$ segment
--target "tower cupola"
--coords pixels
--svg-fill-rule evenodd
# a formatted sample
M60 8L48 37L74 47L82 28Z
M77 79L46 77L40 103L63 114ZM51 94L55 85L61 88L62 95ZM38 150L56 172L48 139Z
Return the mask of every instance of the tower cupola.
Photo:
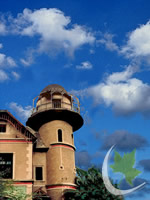
M78 98L72 94L68 92L61 86L57 84L51 84L46 87L41 91L40 95L34 98L33 101L33 109L31 117L30 116L27 122L27 125L31 127L35 130L38 131L38 130L42 124L47 122L51 120L55 120L57 119L66 121L73 127L73 131L75 131L79 129L83 124L83 120L80 114L80 106ZM36 101L36 105L35 107L35 103Z

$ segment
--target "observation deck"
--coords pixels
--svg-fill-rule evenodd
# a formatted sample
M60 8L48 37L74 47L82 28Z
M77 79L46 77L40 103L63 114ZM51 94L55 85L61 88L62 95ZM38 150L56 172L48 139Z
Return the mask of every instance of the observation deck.
M52 84L54 85L50 85L43 89L39 96L35 97L33 100L33 108L32 113L28 120L26 124L32 128L36 131L38 131L39 127L43 124L50 121L55 120L62 120L67 122L73 127L73 131L75 131L79 129L83 124L83 120L80 114L80 106L79 101L77 97L67 92L63 87L56 84ZM36 101L36 105L35 107L35 103Z

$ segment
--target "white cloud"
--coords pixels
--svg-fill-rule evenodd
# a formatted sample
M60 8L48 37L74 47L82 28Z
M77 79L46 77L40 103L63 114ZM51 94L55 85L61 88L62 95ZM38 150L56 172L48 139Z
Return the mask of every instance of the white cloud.
M6 32L6 27L4 23L2 22L0 22L0 35L4 35Z
M144 25L142 25L137 28L128 35L128 40L126 45L122 47L122 48L121 52L126 55L126 56L130 58L135 57L146 57L150 56L150 21L149 21Z
M12 109L18 116L19 117L23 120L26 121L31 114L32 106L27 106L24 108L20 105L16 104L18 103L12 102L9 104L10 109Z
M9 79L8 75L7 75L5 71L4 73L4 71L0 69L0 82L3 82Z
M20 59L20 62L25 66L30 66L34 61L34 57L35 57L37 52L36 51L36 50L32 48L31 50L31 48L27 50L26 53L26 58L25 59L23 58Z
M0 67L5 67L3 68L8 67L15 67L16 65L16 63L12 57L7 56L4 54L0 53Z
M90 96L94 99L95 105L104 104L108 107L112 107L113 111L118 115L126 116L134 114L138 112L141 113L146 116L149 116L150 110L150 85L144 83L140 80L132 77L135 72L139 69L134 67L130 66L125 69L125 70L121 72L117 72L107 76L105 81L81 91L76 92L76 94L81 94L82 98L84 94L84 96Z
M17 80L21 79L20 78L20 76L17 72L13 71L11 73L13 77Z
M110 50L111 51L118 51L119 53L119 48L116 43L113 42L113 37L115 36L109 33L105 33L102 39L98 40L97 41L98 44L102 44L105 45L106 49Z
M29 57L26 59L21 58L20 61L24 66L30 66L33 62L33 58L29 58Z
M6 58L6 63L8 66L15 67L16 65L16 63L12 57L6 57L5 60Z
M107 77L107 82L113 83L117 83L126 81L131 78L133 74L139 70L140 69L136 66L132 67L134 66L129 65L124 71L120 72L116 72L108 76L110 77Z
M18 18L11 19L12 24L11 26L11 30L14 34L18 34L25 35L31 37L35 36L35 35L39 36L40 40L39 48L39 52L52 53L50 52L54 50L57 51L63 50L67 52L68 54L72 55L74 51L84 44L92 44L95 40L95 38L92 33L88 31L85 27L76 24L72 26L71 25L71 21L70 17L65 16L63 12L57 9L49 9L43 8L38 10L32 11L29 9L24 9L23 13L19 13L17 17Z
M13 77L17 78L14 73L14 72L11 72L11 69L12 68L17 66L16 63L12 57L7 56L4 54L0 53L0 69L1 67L0 72L0 82L3 82L9 79L9 74L10 72L12 73ZM5 72L4 70L5 68Z
M88 61L84 61L86 62L83 62L79 65L76 66L76 69L88 70L93 68L92 64Z

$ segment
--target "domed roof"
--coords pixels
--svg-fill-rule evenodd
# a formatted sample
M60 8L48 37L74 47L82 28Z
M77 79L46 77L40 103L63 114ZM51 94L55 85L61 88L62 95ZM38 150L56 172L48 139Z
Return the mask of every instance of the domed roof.
M61 86L57 84L53 84L49 85L42 90L40 94L40 95L46 92L51 92L49 91L54 92L58 92L67 94L67 91Z

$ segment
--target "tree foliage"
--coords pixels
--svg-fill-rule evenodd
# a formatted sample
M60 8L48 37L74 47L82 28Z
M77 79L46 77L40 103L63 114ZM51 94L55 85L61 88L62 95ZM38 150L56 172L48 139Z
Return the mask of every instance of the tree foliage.
M77 189L75 190L66 190L64 195L65 199L66 200L123 200L123 197L119 196L115 196L109 193L105 187L105 185L104 185L101 173L95 168L93 167L89 169L87 171L77 168L77 174L76 181ZM114 186L117 187L116 183Z
M21 189L21 188L17 186L17 187L14 186L13 181L7 179L3 179L3 176L1 172L0 175L0 200L7 200L5 199L10 200L27 200L29 196L31 197L31 195L28 195L22 190Z

